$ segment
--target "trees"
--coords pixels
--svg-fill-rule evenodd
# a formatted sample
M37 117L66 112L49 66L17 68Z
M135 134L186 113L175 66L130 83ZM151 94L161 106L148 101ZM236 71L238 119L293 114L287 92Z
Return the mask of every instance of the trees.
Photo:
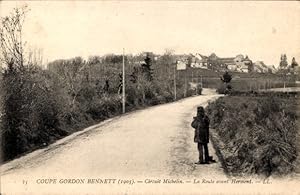
M174 54L174 50L170 49L166 49L163 55L159 56L155 63L153 64L154 68L154 76L156 81L159 82L160 94L164 94L163 96L167 99L173 100L174 98L174 67L176 63L176 61L179 57L175 55ZM176 84L180 84L180 81ZM178 90L179 93L182 90Z
M225 84L223 85L217 90L219 93L223 93L225 94L229 93L232 88L230 84L229 86L230 81L232 80L232 76L227 72L229 71L227 71L220 77L221 81Z
M146 55L146 59L145 57L144 62L146 63L142 64L142 70L145 75L146 79L149 81L151 81L153 78L152 60L150 57L150 55L148 52Z
M5 160L11 159L20 154L48 144L69 132L73 132L93 121L106 118L121 112L121 97L118 93L118 89L122 89L120 84L123 79L117 75L121 72L122 56L112 54L104 56L92 56L86 61L80 57L57 60L48 64L49 69L44 70L40 67L42 60L40 49L38 55L25 49L25 43L22 37L22 29L27 9L27 7L15 9L10 16L1 19L0 33L1 49L0 86L1 110L0 115L1 135L3 139L2 146ZM127 74L132 72L132 82L126 81L127 99L126 104L133 109L139 106L146 106L173 101L173 75L175 75L175 57L170 50L160 58L159 64L157 55L150 53L146 55L134 56L125 56ZM184 85L177 84L178 89ZM125 78L129 80L129 75Z
M52 135L57 135L62 133L59 128L59 110L56 91L54 90L52 82L54 82L49 74L36 65L29 56L25 57L25 43L22 38L23 29L23 25L26 13L28 11L27 7L16 8L8 17L1 18L0 35L1 57L1 62L4 66L2 74L1 90L2 108L1 118L3 131L1 133L3 153L3 159L5 160L13 158L19 154L29 150L30 148L49 143Z
M74 107L77 99L82 88L83 81L84 82L89 80L89 72L86 70L89 65L89 64L84 62L84 60L80 57L76 57L68 60L58 60L51 63L49 65L54 72L58 74L63 83L65 83L65 87L71 97L70 101L69 103L70 107Z
M294 68L298 66L298 64L295 59L295 57L292 58L291 67Z
M175 64L176 60L173 54L174 51L172 50L166 49L165 53L161 56L160 55L157 61L154 65L154 74L157 79L161 81L172 80L173 78L174 62Z
M145 104L148 95L148 99L151 96L153 89L151 89L153 86L153 77L152 60L149 53L147 53L143 64L140 65L142 66L137 66L133 67L133 71L131 75L130 76L130 80L132 83L131 85L135 86L136 90L138 90L134 93L138 96L139 101L143 104ZM137 104L137 102L134 103Z
M208 67L213 70L218 70L221 64L219 60L219 57L214 53L212 53L208 58Z
M287 58L286 54L282 54L280 60L279 67L282 69L286 69L288 65Z
M1 131L2 140L3 156L4 159L14 157L22 148L22 143L20 140L20 126L22 126L22 114L23 109L21 109L24 101L22 94L24 91L24 71L24 44L22 38L22 29L25 17L26 7L14 9L13 13L9 16L1 18L0 33L0 43L1 51L0 60L3 65L2 80L1 85L3 104L2 125L3 131Z
M232 76L227 72L229 71L226 71L221 78L222 81L227 84L232 80Z
M23 28L23 26L25 19L26 14L29 10L27 6L24 6L20 8L15 8L13 13L12 13L8 16L1 18L0 39L1 54L0 58L1 62L7 65L9 70L17 69L21 70L23 67L25 63L24 52L25 43L22 38Z

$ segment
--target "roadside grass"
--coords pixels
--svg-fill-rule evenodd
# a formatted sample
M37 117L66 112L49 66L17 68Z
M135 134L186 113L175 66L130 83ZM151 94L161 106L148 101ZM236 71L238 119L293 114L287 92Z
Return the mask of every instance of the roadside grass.
M242 176L255 174L263 176L280 176L287 175L296 171L299 164L298 152L300 147L298 141L299 134L297 126L299 127L299 104L299 93L274 93L240 93L236 95L221 97L217 101L210 103L206 109L211 121L211 128L215 129L217 136L214 137L214 142L221 154L224 161L223 163L229 175L236 176Z

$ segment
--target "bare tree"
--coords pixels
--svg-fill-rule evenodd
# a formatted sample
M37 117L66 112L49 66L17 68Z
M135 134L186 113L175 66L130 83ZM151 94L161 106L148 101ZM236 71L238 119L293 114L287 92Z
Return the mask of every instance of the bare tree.
M27 64L30 66L41 66L42 68L43 62L43 50L40 48L33 48L29 50L28 55L28 59Z
M22 69L24 67L25 63L24 56L24 52L25 42L24 42L22 37L23 31L23 26L25 18L25 16L28 11L29 10L27 6L24 6L20 8L15 8L13 12L8 16L1 18L0 35L0 40L1 54L0 59L2 64L3 62L7 67L12 68Z

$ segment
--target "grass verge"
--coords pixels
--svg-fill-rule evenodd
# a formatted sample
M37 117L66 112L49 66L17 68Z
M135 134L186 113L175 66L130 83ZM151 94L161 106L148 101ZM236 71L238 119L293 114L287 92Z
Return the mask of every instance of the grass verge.
M212 142L219 152L219 156L222 156L223 166L229 175L236 176L241 176L253 174L268 176L273 175L281 176L294 172L297 168L297 160L299 147L297 138L299 134L297 126L299 115L299 109L296 108L299 106L299 94L295 93L292 94L274 93L263 93L247 95L241 94L223 97L208 105L207 112L211 120L212 134Z

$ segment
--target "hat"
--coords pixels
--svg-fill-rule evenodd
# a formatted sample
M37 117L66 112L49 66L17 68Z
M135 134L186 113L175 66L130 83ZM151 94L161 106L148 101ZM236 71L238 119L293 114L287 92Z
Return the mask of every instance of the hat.
M204 113L204 108L202 106L198 106L200 107L197 107L197 113Z

